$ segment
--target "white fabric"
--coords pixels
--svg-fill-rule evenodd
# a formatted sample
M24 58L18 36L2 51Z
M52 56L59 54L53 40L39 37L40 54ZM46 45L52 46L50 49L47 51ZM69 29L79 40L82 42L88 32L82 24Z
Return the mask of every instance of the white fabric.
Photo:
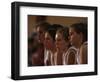
M67 50L65 54L63 54L63 64L66 65L68 64L68 57L69 57L71 52L69 51L74 50L73 53L75 53L75 63L79 64L79 52L78 54L79 50L80 49L76 49L76 48L72 46L73 47L71 47Z

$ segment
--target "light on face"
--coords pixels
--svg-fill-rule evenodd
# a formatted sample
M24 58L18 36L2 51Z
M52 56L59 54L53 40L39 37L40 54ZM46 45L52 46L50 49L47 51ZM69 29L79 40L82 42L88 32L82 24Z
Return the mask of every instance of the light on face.
M62 37L60 33L57 33L55 37L56 41L58 41L58 42L62 40Z

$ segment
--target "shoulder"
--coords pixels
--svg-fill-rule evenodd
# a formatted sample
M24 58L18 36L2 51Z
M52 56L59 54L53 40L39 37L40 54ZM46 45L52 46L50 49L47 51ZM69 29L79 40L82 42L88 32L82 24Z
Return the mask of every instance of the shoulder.
M80 50L87 50L88 44L89 43L85 42L81 45Z
M81 45L83 46L87 46L88 44L88 42L85 42Z
M85 64L87 63L87 57L88 53L87 48L88 48L87 43L83 43L83 44L80 48L80 63Z
M77 53L77 49L76 48L72 46L72 48L71 46L68 50L69 53Z

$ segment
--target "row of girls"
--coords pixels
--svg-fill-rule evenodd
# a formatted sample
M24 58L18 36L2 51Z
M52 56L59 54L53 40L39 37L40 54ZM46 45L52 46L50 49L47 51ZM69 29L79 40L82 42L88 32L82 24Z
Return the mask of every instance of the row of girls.
M85 23L77 23L73 24L69 27L63 27L62 25L58 24L54 24L50 25L49 23L45 22L41 22L36 25L36 30L31 37L32 38L28 40L28 50L29 54L28 52L29 57L28 60L29 60L28 62L29 66L42 66L46 65L44 66L53 65L65 65L82 64L86 64L88 63L87 56L87 47L88 49L87 44L87 24Z

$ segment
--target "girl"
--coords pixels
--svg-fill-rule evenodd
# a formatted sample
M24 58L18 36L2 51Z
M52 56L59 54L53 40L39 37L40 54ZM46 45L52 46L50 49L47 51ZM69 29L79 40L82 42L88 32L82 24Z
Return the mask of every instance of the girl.
M57 49L55 57L55 63L56 65L60 65L65 64L63 65L70 64L76 64L76 57L75 59L76 55L75 57L76 51L75 49L70 47L70 43L68 37L69 37L68 28L67 27L65 28L59 29L56 33L56 38L55 36L56 42L56 49Z
M72 46L73 45L76 49L77 47L78 52L77 53L77 62L80 64L87 64L87 24L81 23L76 23L70 26L72 27L69 29L70 41Z

